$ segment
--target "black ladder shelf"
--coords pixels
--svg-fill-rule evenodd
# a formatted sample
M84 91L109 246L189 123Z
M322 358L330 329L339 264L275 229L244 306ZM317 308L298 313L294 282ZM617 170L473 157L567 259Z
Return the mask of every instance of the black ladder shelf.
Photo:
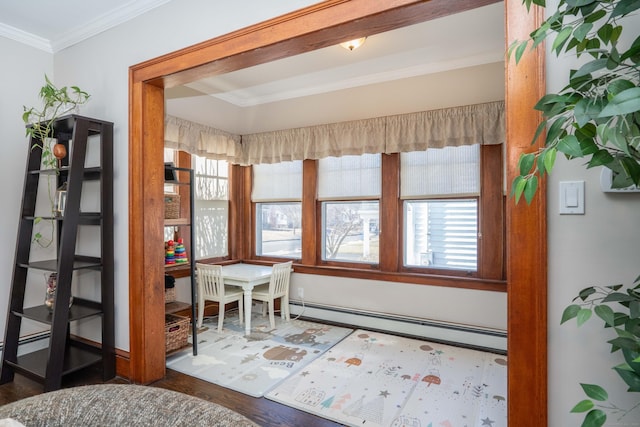
M113 123L70 114L55 121L53 135L57 142L66 145L68 155L63 159L58 171L42 168L42 156L41 141L30 138L29 148L8 312L0 372L0 385L12 381L16 372L43 383L45 392L61 388L62 376L101 362L104 381L115 377L114 287L113 200ZM47 175L56 182L56 188L63 183L67 183L66 203L62 215L40 218L57 224L54 240L56 259L37 261L31 259L34 225L37 221L36 204L40 179ZM43 304L24 308L27 286L34 286L27 279L29 270L56 272L57 285L53 312ZM48 326L48 343L45 348L28 353L19 350L22 318ZM72 294L72 283L78 270L95 270L99 278L99 301L74 296L72 306L68 304ZM70 323L90 318L101 318L101 344L97 345L70 334ZM79 226L99 226L100 244L100 256L85 255L76 250ZM98 181L100 191L98 212L84 212L81 208L84 181ZM96 166L87 166L87 154L97 142L99 158ZM44 299L45 283L40 279L40 289ZM83 288L87 283L79 283Z

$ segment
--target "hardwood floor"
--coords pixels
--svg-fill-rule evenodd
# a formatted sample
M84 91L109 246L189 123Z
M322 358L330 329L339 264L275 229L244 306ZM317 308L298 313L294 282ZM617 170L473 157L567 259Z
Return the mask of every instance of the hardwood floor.
M269 427L275 426L290 427L296 426L315 427L332 427L341 425L269 400L265 398L256 398L197 379L175 371L168 369L165 378L149 385L155 387L177 391L201 398L208 401L213 402L242 414L262 426ZM14 381L0 386L0 406L5 404L42 393L42 385L16 373ZM102 383L100 370L89 368L66 377L63 383L64 388L76 386ZM115 378L107 383L116 384L128 384L128 380L121 378Z

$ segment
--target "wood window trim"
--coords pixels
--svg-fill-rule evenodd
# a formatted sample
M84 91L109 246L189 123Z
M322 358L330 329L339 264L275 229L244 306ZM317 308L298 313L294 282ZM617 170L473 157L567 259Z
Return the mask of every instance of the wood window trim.
M403 202L400 198L400 153L381 154L381 175L386 178L382 181L380 202L380 224L381 233L379 252L385 254L378 263L360 263L326 260L322 260L322 202L316 199L318 180L318 160L307 160L303 161L303 224L302 228L303 242L301 259L293 259L297 266L308 267L297 271L312 274L359 278L441 286L506 292L506 284L504 277L504 250L503 151L502 145L484 145L480 147L482 191L479 204L479 228L481 236L478 241L478 271L471 273L459 270L431 269L403 266ZM251 212L250 225L245 231L244 245L250 248L248 260L258 262L282 262L282 258L257 255L256 238L256 204L245 197L245 211ZM244 194L252 194L252 175L249 170L245 175Z
M209 75L230 71L336 44L346 39L386 31L488 4L495 1L403 0L328 0L268 21L130 67L129 74L129 307L130 351L129 371L132 382L148 383L163 377L165 372L164 337L164 305L162 253L163 191L163 128L157 125L164 119L164 88L190 82ZM507 203L506 255L508 315L508 424L520 426L547 426L547 309L546 192L543 184L531 205ZM516 67L512 60L506 64L507 172L508 180L517 174L517 160L520 155L539 148L528 144L541 118L531 108L545 92L544 49L538 48L535 53L526 54ZM543 9L534 7L531 13L519 2L505 2L506 46L517 39L524 40L543 20ZM243 259L244 247L231 248L233 258ZM236 236L235 242L242 242L242 236ZM242 216L229 220L247 219Z

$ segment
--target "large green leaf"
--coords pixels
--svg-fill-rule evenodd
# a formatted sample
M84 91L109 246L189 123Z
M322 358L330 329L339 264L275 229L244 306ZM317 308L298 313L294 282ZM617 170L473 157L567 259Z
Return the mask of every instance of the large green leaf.
M588 75L592 73L606 68L607 63L607 59L597 59L584 64L572 77L574 78Z
M583 155L578 139L573 135L567 135L558 142L557 150L569 156L574 157L582 157Z
M531 170L534 165L535 161L535 153L528 153L520 156L519 162L519 167L520 175L524 176L528 174Z
M524 191L524 189L526 185L527 180L521 176L516 176L513 181L512 186L512 190L511 194L515 199L516 204L518 203Z
M629 315L631 319L636 319L640 317L640 301L636 300L629 303L629 310L630 314Z
M530 204L534 197L537 190L538 184L538 180L537 176L533 175L528 180L527 178L523 193L527 204Z
M588 169L596 166L604 166L610 164L614 160L613 156L606 150L602 149L595 153L593 155L591 159L588 164Z
M580 383L581 386L586 395L592 399L599 401L606 401L608 398L608 394L601 386L594 384L588 384Z
M611 39L611 37L614 32L614 26L609 23L605 23L597 32L598 35L603 42L607 44Z
M593 27L593 23L588 22L584 22L576 28L573 34L574 37L579 41L583 41L589 32Z
M588 98L583 98L576 103L574 110L574 114L577 124L580 128L585 126L589 122L594 119L598 118L601 112L602 108L602 103Z
M594 310L597 316L601 318L606 324L610 326L614 326L614 313L612 309L606 305L603 304L595 306Z
M640 164L638 164L638 160L636 158L624 157L620 161L625 172L631 179L636 185L640 184Z
M635 340L631 338L618 337L606 342L610 343L610 344L621 349L626 349L630 351L636 352L640 352L640 343Z
M609 18L613 18L626 15L640 8L640 0L620 0L615 6Z
M626 313L616 312L614 315L614 322L615 326L618 326L623 325L627 322L629 318L627 314Z
M606 421L607 416L602 410L598 409L594 409L586 415L581 427L602 427Z
M591 310L586 308L582 308L578 311L577 316L577 320L578 326L582 325L591 318L592 314Z
M591 410L594 406L594 405L593 401L586 399L580 402L574 406L570 412L574 413L578 413L585 412Z
M567 5L569 5L571 7L580 7L594 3L595 0L566 0Z
M576 317L581 308L579 305L574 304L566 307L563 312L561 319L561 324Z
M591 15L587 16L584 17L584 22L594 23L604 17L607 13L605 10L599 9L601 10L594 11Z
M572 27L565 27L559 32L554 41L552 47L552 51L555 51L557 55L561 52L562 48L567 41L570 36L571 36L573 29Z
M627 349L623 349L622 352L626 362L630 369L634 371L635 373L640 375L640 352L635 352Z
M555 148L552 147L546 150L545 149L546 154L543 161L544 167L548 174L549 173L550 173L555 163L557 151Z
M596 291L595 287L591 286L581 290L578 295L578 299L579 298L584 301L585 300L590 296L596 293Z
M635 372L627 367L624 367L624 365L620 365L613 368L620 376L623 380L630 388L626 391L633 392L640 392L640 376Z
M633 113L640 110L640 87L632 87L634 88L627 89L615 95L602 110L599 115L599 117L610 117L616 115L623 115Z
M564 128L565 123L568 121L568 117L561 116L552 121L547 131L546 140L546 144L544 144L548 146L554 144L556 140L560 140L568 134Z
M607 90L610 94L615 95L627 89L630 89L637 86L634 83L626 79L617 79L608 84Z
M636 299L627 294L619 292L613 292L603 298L603 302L619 302L624 301L626 302L635 300Z
M636 55L640 54L640 36L638 36L634 41L629 49L622 54L621 56L621 60L623 61L632 57Z

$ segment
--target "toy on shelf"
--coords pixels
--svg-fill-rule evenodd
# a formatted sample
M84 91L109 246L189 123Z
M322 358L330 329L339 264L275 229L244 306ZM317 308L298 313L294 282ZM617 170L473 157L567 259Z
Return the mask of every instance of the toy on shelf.
M179 238L176 245L175 246L175 263L178 264L183 264L188 263L187 255L186 252L182 238Z
M170 241L165 242L165 265L172 265L176 264L175 255L175 242L172 240L168 240Z

